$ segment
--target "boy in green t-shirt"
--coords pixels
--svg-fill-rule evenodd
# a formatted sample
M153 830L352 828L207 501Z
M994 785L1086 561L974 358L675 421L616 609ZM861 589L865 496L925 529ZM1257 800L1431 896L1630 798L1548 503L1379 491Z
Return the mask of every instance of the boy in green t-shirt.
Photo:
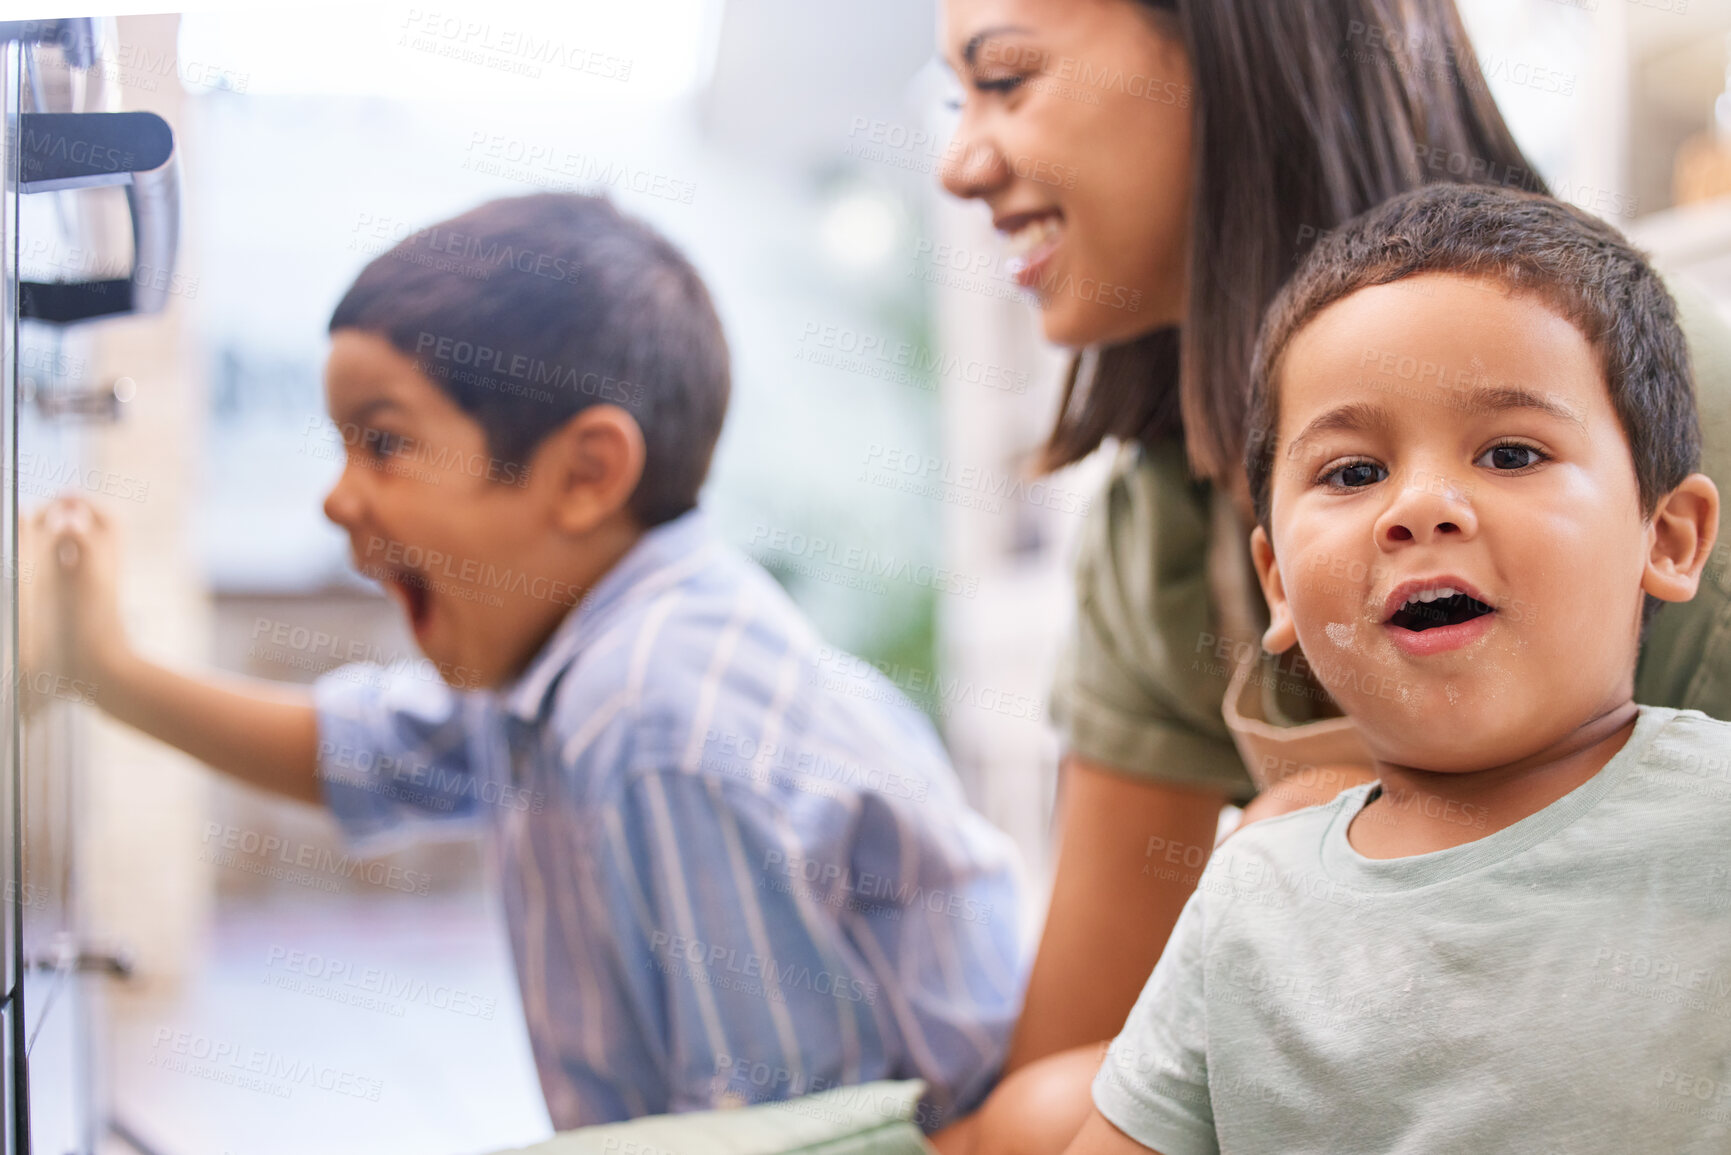
M1251 548L1272 618L1263 645L1276 653L1298 645L1371 749L1381 780L1235 834L1216 854L1093 1086L1096 1109L1071 1152L1203 1152L1726 1151L1731 1132L1731 723L1632 701L1635 662L1642 631L1660 602L1691 599L1715 541L1719 495L1696 467L1699 437L1688 358L1672 300L1655 274L1610 226L1556 201L1504 190L1435 184L1391 200L1321 242L1270 309L1257 351L1247 466L1258 519Z

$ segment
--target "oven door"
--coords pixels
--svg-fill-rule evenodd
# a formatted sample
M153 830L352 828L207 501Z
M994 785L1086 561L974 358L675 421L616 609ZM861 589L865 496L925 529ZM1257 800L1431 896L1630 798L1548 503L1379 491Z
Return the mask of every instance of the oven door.
M104 982L128 972L124 954L95 942L81 919L79 853L86 716L63 700L53 672L27 669L19 661L20 612L50 577L18 552L19 521L79 471L91 423L114 419L113 393L91 385L92 327L104 318L160 309L153 287L169 280L139 271L171 269L179 226L172 135L164 121L150 113L124 111L104 77L115 40L112 21L78 20L0 21L0 152L4 166L0 218L0 561L0 673L7 692L0 699L0 891L5 899L0 926L0 1031L5 1152L90 1155L111 1128L102 1087L100 999ZM92 260L111 240L98 199L124 195L131 220L131 261Z
M0 685L11 687L18 683L16 624L18 605L16 445L17 411L17 220L19 193L19 150L17 146L23 47L18 41L0 41L0 464L5 489L0 494L0 652ZM20 770L21 716L16 693L0 694L0 891L8 899L0 907L0 1104L0 1143L7 1155L25 1151L27 1085L26 1046L22 1008L22 906L15 900L22 883L21 775Z

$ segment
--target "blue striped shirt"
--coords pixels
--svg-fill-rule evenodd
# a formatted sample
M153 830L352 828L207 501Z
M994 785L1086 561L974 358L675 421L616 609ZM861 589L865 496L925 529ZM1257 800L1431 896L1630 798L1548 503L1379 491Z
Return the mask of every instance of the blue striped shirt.
M823 645L783 590L756 564L717 539L697 509L649 531L566 618L519 679L497 692L458 691L406 668L372 679L337 670L315 684L325 798L351 840L374 849L433 823L466 822L486 830L497 869L533 1053L555 1128L779 1098L880 1078L923 1077L931 1087L921 1120L929 1128L976 1104L996 1078L1023 989L1018 863L1010 840L968 807L932 725L878 672Z

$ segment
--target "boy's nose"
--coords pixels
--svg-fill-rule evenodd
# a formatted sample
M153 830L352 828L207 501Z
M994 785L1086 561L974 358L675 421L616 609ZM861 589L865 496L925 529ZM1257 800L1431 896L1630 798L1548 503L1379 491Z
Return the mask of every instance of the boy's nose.
M352 478L353 468L346 466L323 503L323 512L328 519L340 527L348 529L359 523L363 505Z
M1405 542L1430 543L1450 533L1466 540L1475 535L1477 528L1476 514L1464 486L1444 481L1433 475L1424 481L1409 481L1402 486L1394 500L1377 521L1376 538L1382 549L1394 548Z

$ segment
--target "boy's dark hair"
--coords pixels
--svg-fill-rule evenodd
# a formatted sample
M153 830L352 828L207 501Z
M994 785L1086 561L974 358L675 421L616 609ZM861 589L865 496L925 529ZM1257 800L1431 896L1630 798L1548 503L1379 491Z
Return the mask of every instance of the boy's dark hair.
M1581 331L1596 352L1614 408L1629 442L1643 511L1650 513L1698 464L1700 438L1688 349L1671 295L1649 264L1612 226L1578 209L1543 196L1471 185L1435 184L1406 193L1349 222L1320 242L1268 309L1258 341L1251 370L1252 415L1245 460L1257 521L1267 530L1279 410L1276 383L1284 353L1294 337L1324 309L1358 290L1426 273L1450 273L1493 280L1509 291L1537 296Z
M1404 193L1348 222L1320 241L1268 308L1251 367L1251 413L1245 461L1257 522L1268 532L1279 413L1277 382L1283 356L1294 336L1328 306L1361 289L1425 273L1451 273L1493 280L1509 291L1536 296L1577 327L1595 350L1615 412L1629 442L1643 513L1651 515L1660 500L1697 467L1700 437L1688 349L1670 293L1645 259L1614 227L1572 206L1535 194L1475 185L1433 184ZM1661 603L1648 596L1642 621L1648 621Z
M366 267L335 308L328 329L354 328L384 337L484 428L493 456L524 465L542 440L572 416L595 403L610 402L628 410L640 425L646 446L644 473L627 506L639 525L650 528L694 507L724 420L730 389L728 347L709 294L694 268L671 243L602 198L570 194L541 194L494 200L409 236Z

